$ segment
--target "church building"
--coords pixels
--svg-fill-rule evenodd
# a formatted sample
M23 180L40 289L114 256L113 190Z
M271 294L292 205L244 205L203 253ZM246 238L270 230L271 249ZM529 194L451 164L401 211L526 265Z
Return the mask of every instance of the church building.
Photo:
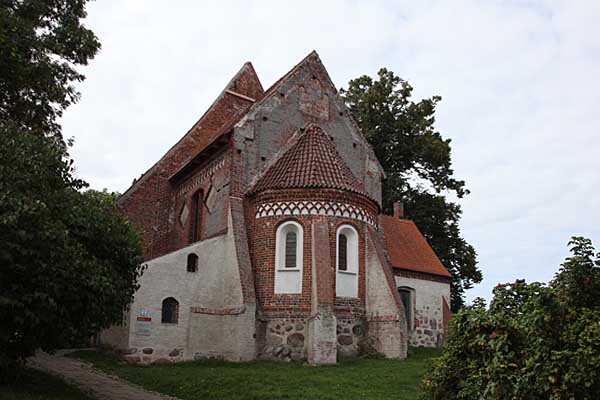
M106 330L99 337L101 344L116 348L131 362L171 362L215 357L235 361L258 359L305 359L312 364L335 364L338 355L351 355L366 351L377 351L390 358L405 358L408 346L441 346L450 316L450 275L413 222L403 218L402 204L396 203L393 217L381 214L381 187L385 174L374 153L350 115L316 52L314 51L265 91L252 65L246 62L196 124L119 198L119 206L141 233L146 268L139 281L140 287L121 324Z

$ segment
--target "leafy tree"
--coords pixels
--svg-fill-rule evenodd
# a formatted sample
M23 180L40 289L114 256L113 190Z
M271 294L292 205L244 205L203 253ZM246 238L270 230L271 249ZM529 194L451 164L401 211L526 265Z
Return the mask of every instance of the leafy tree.
M51 350L94 334L122 319L122 314L137 288L136 282L141 270L141 250L137 233L117 209L114 194L89 190L82 193L85 183L73 177L72 162L65 159L63 150L54 144L52 139L27 132L15 133L15 128L0 124L0 234L0 341L0 366L10 370L10 365L33 353L38 348Z
M495 288L493 300L488 310L482 300L476 301L473 306L463 308L451 320L449 340L442 356L434 362L433 368L423 382L425 399L437 400L537 399L597 399L600 392L600 270L600 253L594 258L594 250L589 239L574 237L569 243L573 255L565 260L552 282L548 285L535 282L530 284L520 281L510 284L499 285Z
M348 89L339 91L366 138L372 146L387 175L383 183L383 207L385 212L392 212L394 201L402 201L406 206L406 217L413 219L452 275L451 290L452 310L456 311L464 302L464 291L483 278L477 266L477 255L473 247L461 237L459 223L462 211L458 204L448 201L442 193L454 193L459 199L469 193L464 182L455 178L451 165L450 139L444 139L434 126L435 107L442 97L436 96L416 102L411 100L413 88L409 84L392 73L383 67L375 80L365 75L350 81Z
M23 130L30 130L40 134L57 136L60 144L60 127L56 121L61 115L63 110L79 98L79 94L75 89L72 83L81 81L85 78L75 67L79 65L85 65L99 51L100 45L93 32L82 25L81 21L86 15L85 6L88 0L1 0L0 5L0 120L10 120Z
M7 380L16 370L15 365L39 348L49 351L89 336L121 320L123 312L137 288L137 279L141 272L141 249L137 233L117 209L114 194L89 190L82 192L88 184L74 177L73 162L67 153L68 145L63 141L57 119L65 108L79 98L73 84L85 78L75 68L86 63L99 50L99 44L92 32L83 27L81 20L85 15L86 0L1 0L0 5L0 244L0 380Z

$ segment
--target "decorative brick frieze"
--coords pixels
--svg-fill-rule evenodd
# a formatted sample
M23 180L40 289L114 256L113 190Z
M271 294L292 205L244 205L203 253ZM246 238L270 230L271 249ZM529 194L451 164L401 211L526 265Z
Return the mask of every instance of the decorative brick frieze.
M260 218L275 216L305 216L310 215L317 216L341 217L368 223L375 226L375 218L365 209L359 206L350 204L330 201L313 201L306 200L302 201L272 202L258 205L255 217Z
M206 179L211 177L217 171L222 168L225 164L225 155L223 155L215 160L208 166L200 170L195 174L191 177L183 184L178 188L176 194L176 198L179 198L185 195L195 188L202 184Z

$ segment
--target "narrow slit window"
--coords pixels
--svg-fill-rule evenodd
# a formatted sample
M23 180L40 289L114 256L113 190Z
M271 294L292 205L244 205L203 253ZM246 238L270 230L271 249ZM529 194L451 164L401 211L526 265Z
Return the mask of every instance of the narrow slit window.
M347 238L345 234L340 234L339 237L338 252L339 264L338 262L339 270L343 271L347 271L348 262L348 258L347 256L348 252L347 245Z
M286 234L285 249L285 268L297 268L296 259L297 237L295 232L289 232Z
M192 197L192 216L190 228L189 243L193 243L200 240L201 221L202 215L202 192L198 190Z

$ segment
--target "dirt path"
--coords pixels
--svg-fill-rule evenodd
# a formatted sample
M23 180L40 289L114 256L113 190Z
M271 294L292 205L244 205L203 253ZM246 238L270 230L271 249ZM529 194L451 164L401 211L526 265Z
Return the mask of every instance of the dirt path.
M64 353L58 353L54 355L50 355L46 353L39 353L30 359L28 365L34 368L44 371L61 378L67 382L72 384L89 394L98 399L105 400L178 400L174 398L147 391L141 388L125 382L117 378L98 371L94 369L88 364L73 358L64 357Z

